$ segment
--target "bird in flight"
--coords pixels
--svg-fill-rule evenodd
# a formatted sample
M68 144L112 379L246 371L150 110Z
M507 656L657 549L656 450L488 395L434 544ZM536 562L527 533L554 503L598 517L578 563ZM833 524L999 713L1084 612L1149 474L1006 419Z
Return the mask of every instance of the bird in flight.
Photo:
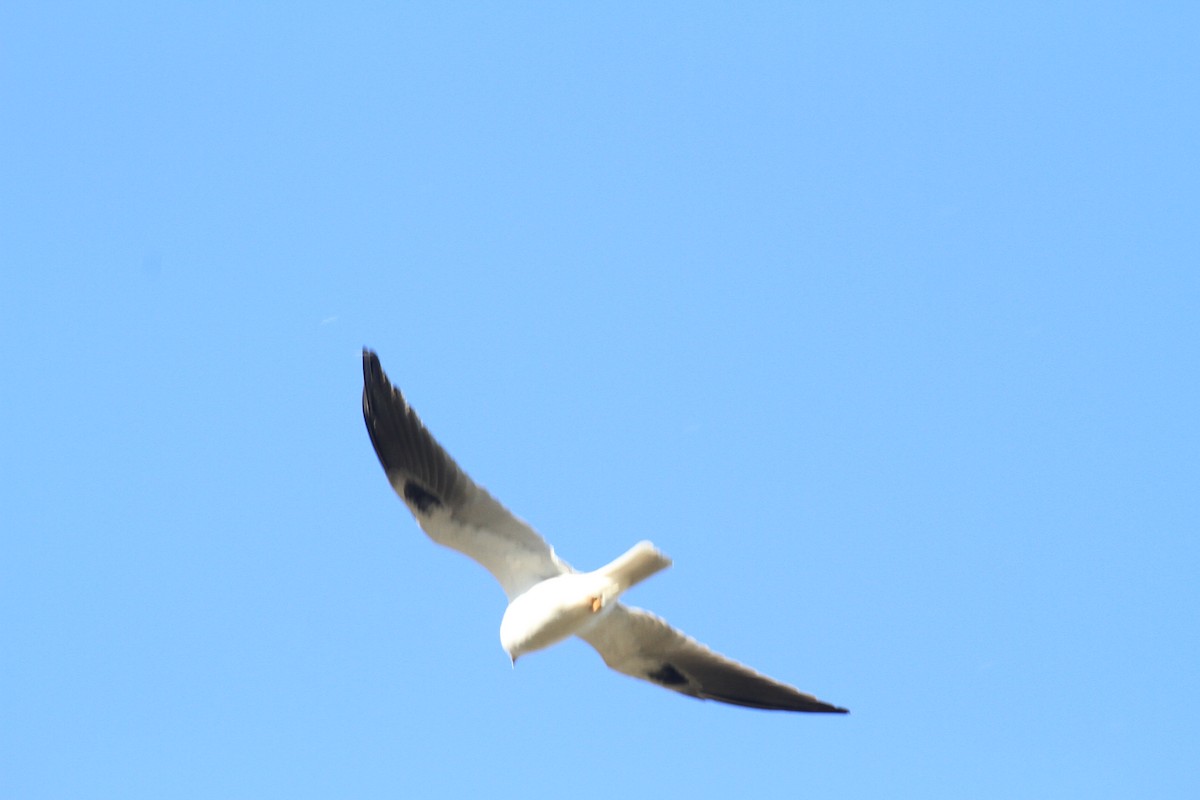
M652 613L618 602L623 592L671 564L670 560L649 542L641 542L607 565L589 573L572 569L532 527L511 513L465 473L430 434L403 396L389 381L375 352L363 349L363 414L372 444L390 483L430 539L465 554L485 567L501 585L509 600L500 628L501 643L515 665L519 656L548 647L575 634L597 650L609 668L689 696L754 708L774 710L846 713L846 709L829 704L721 655L674 628Z

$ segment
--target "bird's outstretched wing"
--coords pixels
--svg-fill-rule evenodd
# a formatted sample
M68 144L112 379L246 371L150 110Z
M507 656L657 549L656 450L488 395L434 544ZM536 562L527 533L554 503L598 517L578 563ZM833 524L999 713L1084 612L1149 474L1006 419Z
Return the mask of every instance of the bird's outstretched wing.
M392 386L374 352L363 349L364 388L363 393L364 420L376 453L392 486L409 509L422 529L436 542L456 550L479 562L498 580L510 600L542 580L572 571L568 564L559 559L547 542L522 520L512 514L460 469L424 426L398 389Z
M772 679L744 665L720 655L671 626L659 617L640 609L619 605L581 637L596 649L609 667L620 672L693 697L762 709L795 711L847 713L845 709L824 702L791 686Z

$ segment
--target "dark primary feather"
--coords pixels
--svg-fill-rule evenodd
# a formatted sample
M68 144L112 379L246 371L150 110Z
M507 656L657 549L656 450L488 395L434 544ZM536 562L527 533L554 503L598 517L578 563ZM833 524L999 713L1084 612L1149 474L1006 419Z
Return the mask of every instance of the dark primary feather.
M363 349L363 415L372 443L389 481L427 535L436 542L456 550L479 562L496 578L510 599L542 580L571 570L530 526L510 512L465 473L431 435L401 393L387 378L375 353Z
M427 511L431 502L453 508L459 506L473 487L472 482L427 430L401 393L392 386L383 370L376 353L364 350L364 381L363 404L365 422L374 448L389 480L398 493L419 511Z
M608 666L615 670L695 698L715 700L731 704L761 709L810 712L847 713L846 709L825 702L792 686L768 677L745 665L723 656L678 630L656 615L641 609L620 605L607 617L580 636L599 652Z

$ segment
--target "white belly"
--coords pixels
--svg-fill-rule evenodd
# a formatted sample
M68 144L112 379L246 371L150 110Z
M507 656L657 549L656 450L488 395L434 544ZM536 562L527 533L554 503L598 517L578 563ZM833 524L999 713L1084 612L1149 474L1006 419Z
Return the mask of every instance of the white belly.
M500 626L501 643L514 661L521 655L548 647L589 628L609 610L618 593L618 586L611 578L593 573L575 573L555 577L537 584L513 600L506 610Z

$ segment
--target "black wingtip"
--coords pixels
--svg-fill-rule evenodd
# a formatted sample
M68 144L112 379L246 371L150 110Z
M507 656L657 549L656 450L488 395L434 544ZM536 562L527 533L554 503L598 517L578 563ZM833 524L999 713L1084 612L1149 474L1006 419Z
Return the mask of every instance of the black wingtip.
M391 390L390 382L383 370L377 354L371 349L364 347L363 352L363 408L365 417L369 420L373 413L372 406L383 407Z
M362 352L363 356L363 364L364 380L369 383L378 381L382 376L382 368L377 354L371 349L364 347Z
M849 714L848 709L817 701L816 704L804 704L801 706L788 706L784 705L772 707L772 710L799 711L808 713L829 714Z
M391 452L381 437L381 427L387 428L389 422L394 423L388 413L389 400L395 392L382 368L379 358L373 350L363 347L363 372L364 380L362 401L364 420L373 445L386 472L390 466L386 455Z
M806 710L819 713L844 714L849 714L849 709L848 709L830 704L823 701L817 701L820 705L817 707L805 709Z

